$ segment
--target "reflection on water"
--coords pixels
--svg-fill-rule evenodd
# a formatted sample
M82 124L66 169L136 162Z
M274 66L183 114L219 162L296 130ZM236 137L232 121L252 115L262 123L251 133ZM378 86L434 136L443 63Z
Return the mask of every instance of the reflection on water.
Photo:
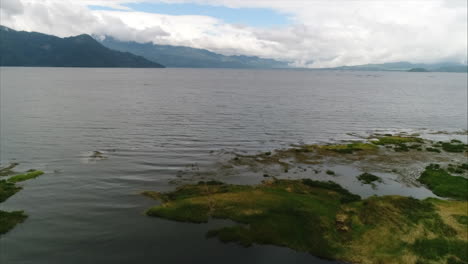
M0 205L1 209L10 210L25 209L30 218L0 239L0 263L187 263L217 262L228 263L326 263L307 254L270 246L257 246L247 249L232 245L223 245L212 239L204 239L205 232L218 222L207 225L183 224L145 217L141 213L154 202L138 195L141 190L169 190L175 187L170 182L193 163L204 170L219 160L213 153L221 151L254 152L285 147L295 143L313 143L349 139L348 133L364 133L381 129L429 131L458 131L467 127L466 100L467 74L433 73L387 73L290 71L272 70L114 69L0 68L0 159L2 164L13 161L20 162L19 170L33 168L43 170L48 173L24 184L24 190ZM107 158L91 157L95 150L103 153ZM245 175L231 178L244 182L250 182Z

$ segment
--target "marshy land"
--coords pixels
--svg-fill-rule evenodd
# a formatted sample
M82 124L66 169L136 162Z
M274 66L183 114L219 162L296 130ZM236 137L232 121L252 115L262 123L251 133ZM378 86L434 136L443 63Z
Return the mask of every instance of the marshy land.
M468 263L468 165L467 161L468 145L458 140L436 142L415 136L386 134L388 135L373 135L365 141L342 144L318 145L304 145L252 155L237 155L223 165L223 169L247 168L253 170L277 169L274 177L267 173L263 174L264 180L259 184L251 185L228 184L215 179L180 186L172 192L145 191L141 193L162 203L146 210L146 215L182 222L205 223L213 219L228 219L233 221L232 225L208 231L206 237L215 237L226 243L236 243L246 247L256 244L271 244L309 253L319 257L357 263ZM351 192L335 182L332 177L356 178L360 183L370 185L376 190L387 181L371 173L378 172L388 172L397 174L402 165L419 164L421 160L427 163L419 176L413 179L415 186L429 189L436 197L417 199L407 195L375 195L364 197ZM359 175L338 175L329 169L324 172L331 178L327 181L314 180L314 174L321 172L314 166L333 163L340 163L360 167L364 172ZM309 167L309 177L289 177L291 169Z

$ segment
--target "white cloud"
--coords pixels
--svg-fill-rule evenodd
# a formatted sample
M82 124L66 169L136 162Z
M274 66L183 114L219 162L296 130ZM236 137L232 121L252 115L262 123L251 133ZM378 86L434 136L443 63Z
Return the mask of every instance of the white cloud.
M399 0L389 1L377 0L371 1L347 0L268 0L168 0L164 1L148 0L144 1L132 0L1 0L1 24L20 30L38 31L61 36L68 36L84 33L113 36L123 40L134 40L140 42L150 41L160 44L181 45L207 49L225 54L245 54L291 61L295 66L324 67L400 61L427 62L446 61L467 61L467 0L423 0L405 1ZM219 5L236 8L246 7L269 8L291 16L294 24L271 28L259 28L228 24L218 19L205 16L175 16L137 12L129 9L122 4L130 2L194 2L202 4ZM111 7L120 10L112 11L102 11L90 10L86 5L97 5Z

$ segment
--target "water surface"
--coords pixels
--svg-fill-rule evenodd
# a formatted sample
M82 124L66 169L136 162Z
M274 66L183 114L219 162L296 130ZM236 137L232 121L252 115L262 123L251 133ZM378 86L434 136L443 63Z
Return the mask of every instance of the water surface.
M170 190L176 187L170 181L177 178L178 172L194 165L204 168L216 162L216 151L254 152L275 149L297 143L318 143L350 138L347 133L367 133L378 130L459 131L467 128L467 74L319 71L179 69L122 69L0 68L0 160L2 165L15 161L21 163L19 170L32 168L44 170L47 174L23 184L24 190L0 205L1 210L25 210L30 218L0 239L0 263L283 263L328 263L307 254L272 246L256 246L246 249L233 244L225 245L204 237L206 231L223 223L217 221L206 225L184 224L146 217L141 213L155 202L139 195L142 190ZM95 150L103 151L108 158L102 160L90 159L89 155Z

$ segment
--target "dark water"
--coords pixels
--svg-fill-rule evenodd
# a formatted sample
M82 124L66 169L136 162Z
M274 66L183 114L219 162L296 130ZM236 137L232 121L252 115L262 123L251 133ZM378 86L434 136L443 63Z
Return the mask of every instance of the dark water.
M138 194L143 190L169 190L175 187L168 182L193 163L203 167L213 163L212 151L249 151L268 150L303 142L310 143L346 139L349 132L361 133L382 129L393 129L458 131L467 127L467 75L444 73L406 73L225 70L166 69L100 69L0 68L0 160L3 165L15 161L21 164L18 170L34 168L44 170L47 174L23 184L24 190L0 205L2 210L25 210L29 216L28 220L0 238L0 263L270 263L328 263L307 254L272 246L256 246L246 249L232 244L226 245L204 237L205 231L225 223L217 221L206 225L183 224L143 216L144 210L156 203ZM103 151L108 158L104 160L93 160L88 157L95 150Z

